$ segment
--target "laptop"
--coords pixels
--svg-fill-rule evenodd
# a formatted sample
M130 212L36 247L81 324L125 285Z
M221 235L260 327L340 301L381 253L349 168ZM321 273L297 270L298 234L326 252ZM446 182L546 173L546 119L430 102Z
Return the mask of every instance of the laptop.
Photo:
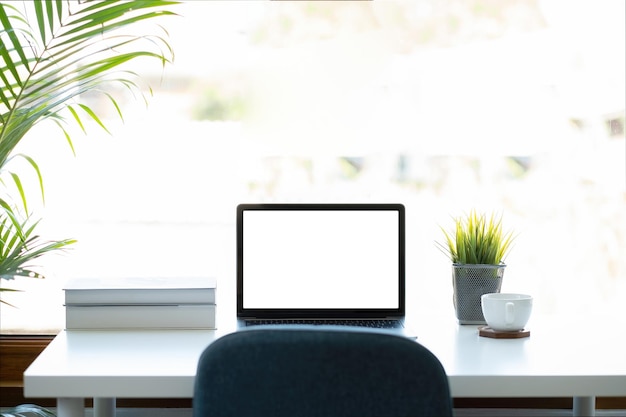
M416 336L405 325L405 207L401 204L239 204L237 208L236 230L237 250L237 315L238 329L256 326L303 326L346 327L394 333L414 338Z

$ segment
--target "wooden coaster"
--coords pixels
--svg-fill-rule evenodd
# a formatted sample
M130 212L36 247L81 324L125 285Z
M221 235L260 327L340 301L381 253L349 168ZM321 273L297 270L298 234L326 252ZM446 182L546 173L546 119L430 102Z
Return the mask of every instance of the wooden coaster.
M530 337L530 331L525 329L514 331L500 331L492 329L488 326L479 327L479 335L484 337L510 339Z

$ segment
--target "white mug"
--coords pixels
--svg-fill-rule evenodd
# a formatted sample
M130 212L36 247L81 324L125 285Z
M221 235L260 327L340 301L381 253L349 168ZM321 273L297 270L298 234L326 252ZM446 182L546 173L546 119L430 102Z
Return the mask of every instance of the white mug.
M516 331L523 330L529 319L532 311L533 299L530 295L509 293L489 293L481 296L481 301L483 314L488 326L492 329L498 331Z

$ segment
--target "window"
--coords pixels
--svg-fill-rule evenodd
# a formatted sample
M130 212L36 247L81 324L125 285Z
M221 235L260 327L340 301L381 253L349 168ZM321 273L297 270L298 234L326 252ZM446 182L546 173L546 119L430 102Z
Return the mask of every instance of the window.
M503 290L534 294L537 313L615 311L626 294L626 182L624 130L624 3L620 1L420 1L356 2L184 2L177 11L185 17L165 21L177 59L161 73L145 72L155 90L148 107L130 97L122 103L126 123L120 123L111 111L111 137L92 126L87 137L76 139L77 155L74 159L59 133L42 124L24 143L22 151L37 159L43 172L47 196L41 233L50 238L74 237L80 240L70 252L42 259L49 278L9 283L26 291L5 298L19 308L2 306L1 332L54 332L63 327L63 282L74 276L169 276L205 274L218 277L221 292L234 285L234 207L242 201L399 201L407 206L407 305L435 314L452 315L450 264L434 245L451 218L475 208L503 214L505 225L519 233L504 276Z

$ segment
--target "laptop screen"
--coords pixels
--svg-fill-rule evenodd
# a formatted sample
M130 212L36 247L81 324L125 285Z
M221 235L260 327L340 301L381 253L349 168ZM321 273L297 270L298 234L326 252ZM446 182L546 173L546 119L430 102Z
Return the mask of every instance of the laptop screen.
M265 204L261 205L239 205L237 212L237 307L239 315L254 317L300 316L307 317L353 316L377 314L383 316L404 314L404 206L397 204Z

